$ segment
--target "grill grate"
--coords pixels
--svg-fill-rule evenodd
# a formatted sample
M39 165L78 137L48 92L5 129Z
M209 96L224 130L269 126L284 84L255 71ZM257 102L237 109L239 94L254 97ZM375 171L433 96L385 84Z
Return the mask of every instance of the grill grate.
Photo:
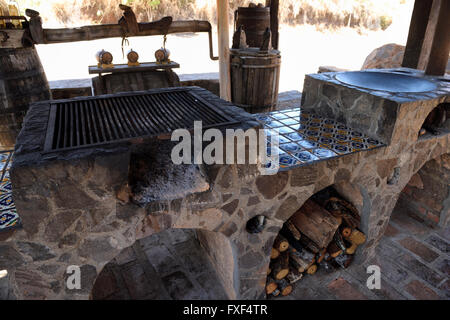
M194 121L202 121L202 128L215 127L238 122L188 89L166 91L162 90L150 93L135 93L117 94L113 96L66 100L52 104L44 149L44 152L50 152L105 144L138 137L146 137L167 135L178 128L193 129Z

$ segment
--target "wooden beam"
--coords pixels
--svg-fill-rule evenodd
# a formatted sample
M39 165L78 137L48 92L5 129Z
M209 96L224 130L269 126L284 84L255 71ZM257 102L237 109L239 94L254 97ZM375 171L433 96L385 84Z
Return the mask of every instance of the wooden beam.
M410 25L408 37L404 55L402 65L404 67L412 68L416 69L418 66L428 22L432 4L434 2L431 0L416 0L415 2Z
M279 44L279 0L271 0L270 3L270 26L272 34L272 46L273 48L278 50Z
M231 102L231 94L230 71L230 64L229 41L229 24L228 19L229 7L228 0L217 0L217 9L218 31L219 60L220 86L220 94L221 98Z
M436 29L439 13L439 9L441 5L442 1L440 0L431 0L432 4L427 26L426 27L426 32L423 41L418 64L417 69L424 70L428 63L434 36Z
M446 68L448 62L450 50L450 0L439 0L440 2L439 10L437 16L437 22L435 28L427 65L425 70L425 74L431 75L435 75L439 76L445 74Z
M44 29L44 43L46 44L70 42L95 40L100 39L116 37L123 37L123 32L119 24L106 24L104 25L93 25L76 28L48 29ZM156 27L152 27L155 22L147 23L139 23L139 27L140 31L137 34L128 36L142 36L163 35L167 31L168 34L174 33L193 32L211 32L211 24L207 21L190 20L192 21L173 21L170 25L169 29Z

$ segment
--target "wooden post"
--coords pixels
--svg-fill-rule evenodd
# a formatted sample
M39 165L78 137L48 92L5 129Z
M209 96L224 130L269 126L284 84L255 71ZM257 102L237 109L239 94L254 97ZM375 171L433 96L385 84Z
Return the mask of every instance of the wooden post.
M270 26L272 34L272 47L277 50L278 50L279 44L279 22L278 18L279 14L279 0L266 0L266 6L270 6Z
M425 34L423 38L423 43L421 48L419 60L416 69L423 70L425 69L428 63L432 44L437 25L439 9L441 4L441 0L433 0L429 2L432 3L431 8L426 25L426 30Z
M434 1L439 1L439 8L431 8L439 11L436 13L437 20L432 37L431 46L429 53L427 64L425 70L425 74L430 75L435 75L439 76L445 74L447 64L450 50L450 0L434 0Z
M418 68L419 60L421 55L423 43L426 31L432 4L433 2L432 0L428 1L416 0L414 6L410 24L408 37L404 55L402 65L404 67L411 68L415 69Z
M228 0L217 0L217 9L218 31L219 60L220 86L220 94L221 98L231 102L231 100L230 68L229 39L229 24L228 19L229 7Z

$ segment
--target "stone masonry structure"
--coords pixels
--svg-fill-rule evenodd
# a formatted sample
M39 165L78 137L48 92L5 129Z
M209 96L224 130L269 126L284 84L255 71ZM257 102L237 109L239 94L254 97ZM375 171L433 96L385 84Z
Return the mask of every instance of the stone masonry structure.
M170 228L195 228L216 269L227 297L231 299L259 299L265 296L264 289L272 244L283 223L315 193L332 185L340 194L355 205L361 214L361 229L367 236L367 241L357 252L357 264L373 257L377 246L389 222L390 215L403 189L428 161L435 159L441 165L433 168L437 175L447 173L450 166L450 135L444 130L438 136L428 135L418 138L419 129L427 116L438 104L450 102L449 80L430 79L438 84L438 89L424 94L383 94L346 86L333 79L334 73L306 76L302 108L318 112L346 110L356 102L358 112L326 113L331 117L353 125L371 137L383 141L386 145L378 148L349 154L280 171L274 175L261 175L256 165L192 165L174 166L170 160L171 141L148 142L136 141L49 155L42 155L43 141L46 132L47 116L42 104L35 104L27 115L23 130L18 138L11 175L15 203L23 221L23 228L2 236L0 244L0 269L7 269L15 296L20 299L88 299L95 281L103 267L124 249L133 245L135 241ZM130 199L128 191L138 173L152 173L153 181L162 181L178 170L179 183L167 180L168 191L140 205L138 199ZM240 128L259 127L254 117L202 90L202 96L241 120ZM81 266L82 290L68 290L65 285L66 270L69 265ZM266 216L263 232L252 234L246 230L246 221L258 215ZM375 100L380 108L378 113L369 119L354 119L352 115L369 114ZM440 220L447 224L448 219L448 195L441 205L447 209L441 212ZM182 192L176 189L177 184L183 184ZM382 120L373 125L376 117Z

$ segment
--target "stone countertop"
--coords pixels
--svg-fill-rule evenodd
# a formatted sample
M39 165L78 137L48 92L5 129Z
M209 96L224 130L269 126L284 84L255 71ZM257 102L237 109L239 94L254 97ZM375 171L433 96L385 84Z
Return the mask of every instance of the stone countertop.
M426 92L416 92L418 93L410 92L390 92L354 86L337 80L335 76L341 72L330 72L306 75L306 77L310 77L344 87L356 89L361 92L365 92L379 97L400 103L411 102L419 100L428 100L441 98L450 95L450 75L438 76L425 76L423 71L409 68L397 68L395 69L371 69L360 71L363 72L385 72L404 75L414 77L431 81L437 84L437 88L435 90ZM448 97L446 101L450 101Z

